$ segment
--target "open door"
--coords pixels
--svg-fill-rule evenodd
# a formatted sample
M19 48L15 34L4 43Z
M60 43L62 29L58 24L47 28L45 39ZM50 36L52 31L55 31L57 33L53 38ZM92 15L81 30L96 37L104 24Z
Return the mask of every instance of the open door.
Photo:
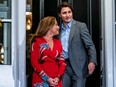
M86 87L100 87L100 60L101 62L100 57L100 49L101 51L100 42L100 35L101 31L100 18L100 3L99 1L101 0L52 0L54 1L48 0L33 0L33 6L32 4L33 11L32 9L33 18L32 33L34 33L35 32L38 25L38 23L43 17L48 16L55 16L58 20L59 18L58 19L57 9L57 5L62 2L64 1L68 1L68 2L72 3L74 10L74 19L79 20L77 21L85 22L87 25L91 35L97 51L97 59L98 65L97 65L95 70L93 74L87 78Z

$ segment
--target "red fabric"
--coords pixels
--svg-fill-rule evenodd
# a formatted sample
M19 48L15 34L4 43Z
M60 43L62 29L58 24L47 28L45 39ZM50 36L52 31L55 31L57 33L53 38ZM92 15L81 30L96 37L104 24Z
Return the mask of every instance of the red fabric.
M60 76L63 75L65 68L66 65L65 64L64 59L62 53L62 47L60 41L54 38L53 40L54 44L53 46L53 50L49 49L46 49L42 48L42 50L40 45L44 43L47 43L45 39L42 37L40 38L36 38L35 42L33 42L31 49L31 62L32 66L34 69L32 80L32 86L34 87L33 85L38 82L39 83L43 82L42 81L42 80L39 74L43 71L47 74L47 76L51 77L52 78L56 77L60 75ZM44 59L43 58L44 62L45 63L41 64L39 63L40 55L42 59L43 57ZM58 56L62 58L57 62L56 63L56 58L58 58ZM61 86L61 82L60 80L59 86L56 87L63 87Z

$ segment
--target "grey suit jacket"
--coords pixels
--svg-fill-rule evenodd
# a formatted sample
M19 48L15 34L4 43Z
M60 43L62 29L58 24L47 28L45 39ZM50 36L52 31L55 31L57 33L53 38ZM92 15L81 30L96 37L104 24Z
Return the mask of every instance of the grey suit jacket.
M88 63L91 62L95 62L93 63L97 64L96 57L96 50L90 35L85 23L82 23L78 21L73 20L72 23L72 24L69 37L69 44L68 42L69 46L68 44L69 48L68 46L69 53L68 51L69 55L69 59L72 67L75 73L78 77L86 77L87 75Z

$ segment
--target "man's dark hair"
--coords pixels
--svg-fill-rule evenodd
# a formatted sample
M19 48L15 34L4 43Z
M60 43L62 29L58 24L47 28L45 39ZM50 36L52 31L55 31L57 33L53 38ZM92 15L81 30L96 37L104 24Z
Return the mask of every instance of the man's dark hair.
M69 7L72 11L73 13L73 8L70 3L66 2L61 2L63 3L59 5L58 8L58 13L60 13L62 8L65 7Z

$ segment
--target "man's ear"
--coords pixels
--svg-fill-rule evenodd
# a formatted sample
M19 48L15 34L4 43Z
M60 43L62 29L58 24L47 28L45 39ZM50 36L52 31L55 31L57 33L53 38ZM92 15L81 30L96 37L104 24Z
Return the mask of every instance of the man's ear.
M60 17L61 17L60 13L59 16Z

